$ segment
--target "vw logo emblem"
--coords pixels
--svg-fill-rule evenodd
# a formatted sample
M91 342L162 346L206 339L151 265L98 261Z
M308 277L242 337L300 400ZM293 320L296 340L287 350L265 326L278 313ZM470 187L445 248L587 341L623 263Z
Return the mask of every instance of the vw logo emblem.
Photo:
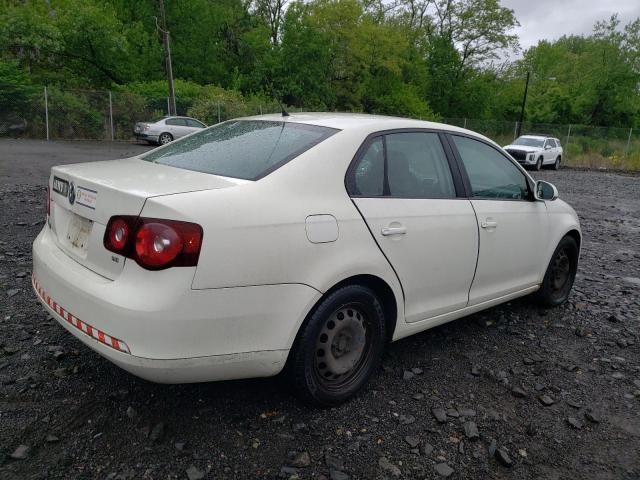
M71 205L73 205L75 201L76 198L75 191L74 183L72 182L71 181L69 188L69 190L68 199Z

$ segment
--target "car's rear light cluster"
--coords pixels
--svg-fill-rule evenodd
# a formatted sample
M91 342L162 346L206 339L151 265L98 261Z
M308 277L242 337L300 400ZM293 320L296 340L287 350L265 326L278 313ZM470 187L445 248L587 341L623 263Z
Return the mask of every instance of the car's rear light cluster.
M46 194L45 203L45 209L46 217L49 217L50 215L50 205L51 201L50 192L49 186L46 187L45 196Z
M112 216L107 225L103 241L105 249L132 259L145 269L156 270L177 266L196 266L201 248L203 233L201 226L194 223L172 220L131 216Z

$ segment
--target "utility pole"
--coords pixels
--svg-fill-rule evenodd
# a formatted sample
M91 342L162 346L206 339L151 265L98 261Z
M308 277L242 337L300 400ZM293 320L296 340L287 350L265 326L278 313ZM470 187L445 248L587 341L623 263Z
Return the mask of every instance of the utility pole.
M167 31L165 10L164 5L164 0L159 0L159 4L162 24L161 27L158 23L158 18L155 16L156 26L157 30L162 34L163 44L165 56L165 69L168 83L169 103L169 115L176 115L177 113L175 97L174 84L171 56L169 31Z
M521 130L524 119L525 107L527 98L529 81L530 77L530 73L531 72L527 71L525 87L522 104L520 116L520 121L519 119L517 130L517 136L518 138L521 134Z

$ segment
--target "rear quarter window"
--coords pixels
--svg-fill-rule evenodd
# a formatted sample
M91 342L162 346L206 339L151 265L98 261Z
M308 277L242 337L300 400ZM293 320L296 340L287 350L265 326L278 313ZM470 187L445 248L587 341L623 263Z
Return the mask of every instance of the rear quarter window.
M143 160L175 167L223 176L252 180L261 178L338 132L338 129L311 125L280 121L246 120L237 120L223 123L209 128L143 156Z

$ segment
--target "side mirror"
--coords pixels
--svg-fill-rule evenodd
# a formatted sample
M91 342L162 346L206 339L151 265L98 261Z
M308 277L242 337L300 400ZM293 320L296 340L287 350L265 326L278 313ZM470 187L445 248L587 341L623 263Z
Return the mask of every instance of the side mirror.
M553 201L557 199L559 195L556 187L552 184L548 182L544 181L538 181L536 184L536 198L540 200L544 200Z
M543 148L546 150L550 150L552 147L549 145L547 145Z

